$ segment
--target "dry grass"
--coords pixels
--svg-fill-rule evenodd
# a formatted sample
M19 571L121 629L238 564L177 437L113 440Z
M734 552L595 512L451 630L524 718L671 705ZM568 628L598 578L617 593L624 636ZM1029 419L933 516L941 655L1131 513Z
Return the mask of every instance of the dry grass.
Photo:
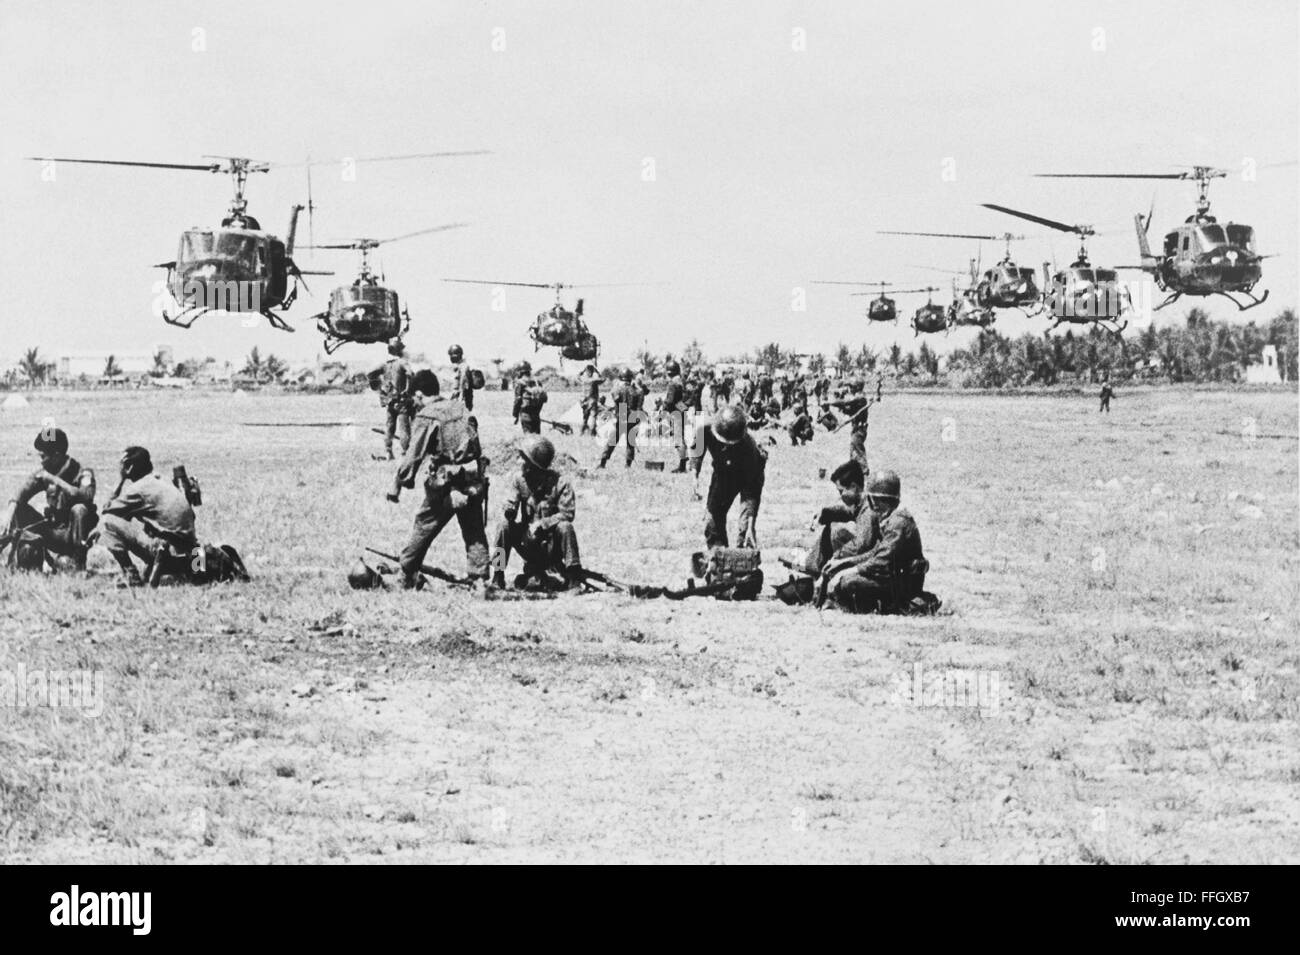
M888 397L871 426L872 460L900 470L946 612L933 620L852 618L763 604L637 602L609 595L492 604L450 592L354 594L342 574L364 544L399 547L417 502L385 503L389 465L371 462L373 397L105 395L44 398L0 418L1 480L13 486L31 462L30 437L48 415L70 431L76 456L107 474L125 444L146 444L162 467L182 461L204 482L203 534L238 545L256 580L243 588L121 593L102 580L0 578L0 669L94 669L104 674L103 716L39 707L0 709L0 851L6 861L530 861L1295 862L1300 838L1297 645L1297 449L1294 441L1232 438L1249 416L1262 432L1297 433L1294 392L1126 391L1106 419L1087 398L928 394ZM588 565L648 583L682 579L703 520L681 476L620 468L578 477L581 540ZM775 557L800 543L829 489L815 473L840 461L846 442L821 435L809 449L773 448L760 530L771 580L782 579ZM996 708L899 701L917 665L926 673L996 674L1005 697ZM487 395L481 415L497 473L510 458L503 396ZM357 428L244 428L240 421L337 421L353 417ZM460 544L452 529L430 558L459 571ZM596 445L573 436L556 442L583 465L595 464Z

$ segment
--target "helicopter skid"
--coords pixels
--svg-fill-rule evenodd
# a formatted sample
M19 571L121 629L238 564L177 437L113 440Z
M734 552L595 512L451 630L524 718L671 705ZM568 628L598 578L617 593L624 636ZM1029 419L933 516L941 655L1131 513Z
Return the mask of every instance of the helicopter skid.
M1243 291L1239 293L1243 295L1249 300L1250 304L1243 305L1230 293L1225 291L1216 293L1226 298L1239 308L1240 311L1245 311L1253 308L1263 303L1267 300L1269 292L1265 290L1264 294L1258 298L1254 296L1249 292Z
M259 313L266 318L271 327L284 331L292 333L296 330L289 325L280 317L275 315L268 309L264 309Z
M161 314L166 323L188 330L198 318L213 310L205 306L190 306L185 308L174 317L168 314L165 308ZM184 320L188 315L188 321Z

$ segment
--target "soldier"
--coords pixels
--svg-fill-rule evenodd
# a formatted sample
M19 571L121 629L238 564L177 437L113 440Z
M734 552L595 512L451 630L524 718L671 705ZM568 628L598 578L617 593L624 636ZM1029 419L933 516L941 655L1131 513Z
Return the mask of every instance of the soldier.
M614 421L598 466L604 468L620 440L626 441L625 467L630 467L635 457L635 441L641 421L644 395L634 380L633 372L626 368L621 374L621 380L613 392L613 407Z
M524 587L534 578L545 584L548 570L561 573L567 590L580 586L584 578L574 523L576 499L570 482L551 468L556 450L550 440L539 435L526 435L519 445L520 473L514 478L504 509L504 520L497 530L492 561L494 586L505 588L504 572L512 549L519 553L524 562L523 572L515 581L515 587Z
M1107 376L1103 378L1100 393L1100 402L1099 413L1104 412L1108 414L1110 409L1110 402L1114 393Z
M772 398L774 381L772 376L768 371L764 371L758 376L757 387L757 394L760 401L766 402Z
M715 414L720 408L730 404L735 382L734 374L730 369L726 369L719 377L715 378L714 397L714 405L713 410Z
M370 373L371 387L379 391L381 406L386 410L385 451L388 460L394 460L393 441L395 434L399 436L401 449L404 454L409 445L411 417L414 410L411 383L411 370L404 358L405 346L399 338L388 344L388 351L391 357L379 368Z
M587 364L579 378L582 396L581 402L582 420L580 435L590 433L594 438L596 434L599 412L601 404L600 390L603 380L593 364Z
M873 612L905 605L921 593L929 566L923 555L921 537L911 514L899 505L901 487L898 475L886 470L873 478L867 489L867 500L879 523L879 538L870 549L860 555L826 563L821 573L830 580L826 591L840 607L856 612Z
M525 434L533 434L540 433L542 410L548 399L547 393L530 374L524 382L524 386L518 398L518 423Z
M467 412L473 410L473 393L472 372L468 365L464 363L464 356L462 347L458 344L454 344L448 348L448 354L455 371L455 383L453 397L459 400L464 406Z
M853 420L850 426L849 457L860 464L865 475L870 473L865 447L869 423L869 399L860 394L842 396L829 404L840 410Z
M685 388L679 363L675 361L669 361L665 369L669 377L663 404L663 411L669 415L673 437L679 460L672 473L686 473L687 453L685 427L685 412L688 407L685 395Z
M183 491L154 472L149 450L132 445L125 450L120 463L121 480L111 499L105 506L100 541L109 551L123 572L125 584L140 586L143 580L131 557L139 558L147 568L151 564L160 545L168 546L173 554L182 559L197 552L194 511Z
M813 421L805 404L800 403L795 406L793 419L788 428L793 447L810 442L814 435Z
M742 373L742 377L736 384L736 391L739 404L744 408L750 407L755 400L756 386L751 377L750 372L747 370Z
M6 507L0 523L0 529L13 546L11 557L17 560L19 548L26 549L29 545L21 537L27 537L31 546L42 548L42 559L38 564L33 555L30 559L34 570L43 566L43 552L67 556L79 571L85 568L87 539L99 521L94 502L96 487L94 473L68 455L68 438L62 429L50 427L39 432L34 442L41 466L30 475ZM45 496L44 514L38 513L28 502L42 491Z
M532 371L530 363L526 361L522 361L517 364L514 380L514 400L512 408L512 417L517 425L519 421L521 399L526 386L526 382Z
M851 460L836 468L830 477L840 498L840 504L822 508L817 518L821 530L805 558L803 568L809 574L818 576L828 561L839 561L865 553L873 547L879 538L878 521L864 494L865 477L859 464Z
M702 413L704 381L697 368L692 368L687 376L684 387L684 399L688 409L694 410L697 415Z
M768 424L767 417L767 411L765 403L756 399L750 407L747 419L747 426L750 431L758 430L764 427Z
M467 576L484 580L488 575L488 551L484 514L487 486L476 422L460 403L440 398L437 378L431 370L423 369L414 376L414 388L429 399L416 417L413 440L396 473L393 488L386 496L390 502L398 503L402 488L411 489L425 459L430 465L424 482L425 500L415 516L412 532L400 555L404 586L410 588L420 585L419 571L429 547L453 516L458 520L466 550Z
M690 451L695 478L695 497L699 500L699 480L704 454L708 453L712 461L712 474L706 504L708 516L705 528L706 546L727 546L728 538L726 525L727 515L736 498L740 497L739 546L743 548L757 548L756 523L765 477L766 453L748 432L745 413L739 407L727 406L719 411L711 424L700 424Z

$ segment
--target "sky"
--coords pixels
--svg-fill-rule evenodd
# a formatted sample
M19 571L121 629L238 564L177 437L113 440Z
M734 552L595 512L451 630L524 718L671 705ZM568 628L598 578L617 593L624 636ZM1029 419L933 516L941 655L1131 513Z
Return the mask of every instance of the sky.
M581 291L605 360L679 349L694 338L715 358L775 341L802 352L917 344L907 323L867 327L865 298L811 280L889 280L908 286L942 284L937 301L951 297L945 276L918 267L959 269L978 253L987 266L1002 255L999 244L877 235L878 229L1025 234L1012 250L1021 265L1071 261L1075 240L979 207L987 201L1098 229L1089 249L1094 265L1137 263L1132 216L1154 204L1154 240L1193 211L1194 183L1033 179L1033 172L1165 172L1201 162L1230 170L1210 188L1216 216L1256 226L1270 301L1244 318L1227 302L1184 299L1155 318L1180 322L1188 302L1229 320L1267 319L1296 303L1300 256L1299 166L1269 167L1300 157L1300 6L1291 0L1106 3L1018 2L563 2L146 2L121 4L0 0L0 124L6 133L0 159L0 267L9 304L0 320L0 368L34 345L47 354L140 353L168 343L175 355L239 360L254 346L297 362L321 355L321 337L309 319L356 270L353 254L298 251L299 267L337 271L313 278L288 315L294 335L213 313L185 332L153 315L156 286L184 228L218 225L231 195L226 177L197 172L59 165L52 183L29 155L189 163L209 154L285 162L454 150L491 150L491 155L356 166L354 181L337 162L313 170L315 242L391 236L458 221L469 227L383 246L376 260L413 315L408 344L432 356L458 341L473 359L534 357L526 327L553 292L445 284L444 277L544 283L646 283ZM306 174L290 167L250 178L249 211L282 237L292 204L306 200ZM1043 330L1047 321L1003 313L998 326L1007 333ZM346 345L338 357L380 360L383 346ZM942 352L970 339L966 330L930 339ZM925 296L902 296L905 317Z

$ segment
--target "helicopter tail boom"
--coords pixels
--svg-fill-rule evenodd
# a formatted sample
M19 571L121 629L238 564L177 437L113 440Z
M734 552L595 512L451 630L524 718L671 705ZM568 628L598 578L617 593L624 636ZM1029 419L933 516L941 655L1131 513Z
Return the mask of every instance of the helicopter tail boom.
M1135 217L1135 229L1139 245L1142 265L1143 270L1154 269L1157 263L1156 257L1152 255L1148 241L1147 231L1150 219L1139 213Z

